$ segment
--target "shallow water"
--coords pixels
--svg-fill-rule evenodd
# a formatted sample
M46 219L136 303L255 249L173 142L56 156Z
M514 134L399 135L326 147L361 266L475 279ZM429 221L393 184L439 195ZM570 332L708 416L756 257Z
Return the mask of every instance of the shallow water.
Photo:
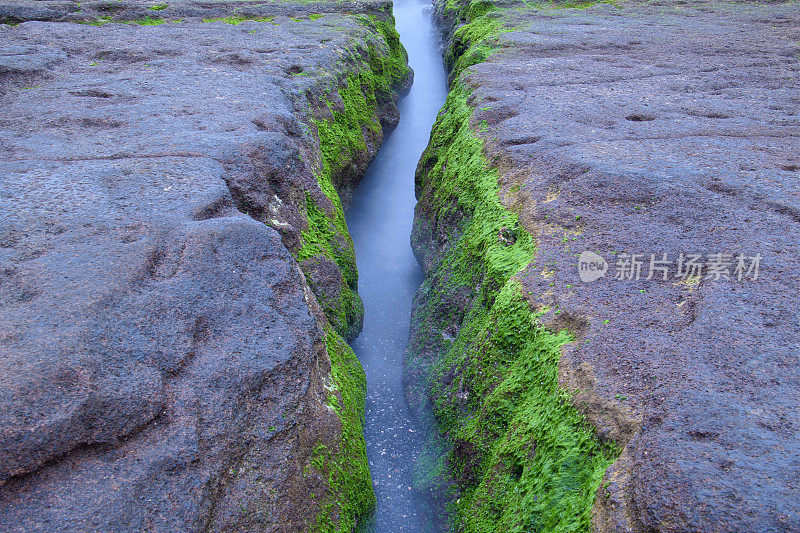
M365 319L363 332L353 345L367 376L367 392L365 433L368 457L378 504L369 530L378 532L423 531L422 507L425 503L416 499L411 489L414 460L422 446L422 433L415 425L404 399L401 380L403 359L408 340L412 299L422 280L422 273L412 253L409 242L414 212L414 170L429 138L431 128L446 96L446 78L439 49L439 39L430 15L430 5L414 0L399 0L393 5L397 29L409 55L409 63L416 73L411 92L399 103L400 122L384 144L355 193L348 215L348 227L355 243L359 280L359 292L365 303Z

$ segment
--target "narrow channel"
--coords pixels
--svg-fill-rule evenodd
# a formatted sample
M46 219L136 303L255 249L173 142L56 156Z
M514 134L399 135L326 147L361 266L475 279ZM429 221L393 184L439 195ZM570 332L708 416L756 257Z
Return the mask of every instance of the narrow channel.
M399 104L400 122L385 142L358 188L348 213L348 227L355 243L359 280L359 292L366 306L363 332L352 345L365 370L367 381L366 419L365 432L367 452L378 505L367 530L378 532L424 531L420 503L415 499L412 488L414 460L422 446L422 434L415 425L405 401L402 388L403 360L408 339L412 299L422 280L422 273L409 245L415 203L414 174L417 163L427 143L432 125L446 97L446 78L440 53L438 33L432 20L430 5L416 0L399 0L393 4L397 30L409 55L409 62L416 74L410 93Z

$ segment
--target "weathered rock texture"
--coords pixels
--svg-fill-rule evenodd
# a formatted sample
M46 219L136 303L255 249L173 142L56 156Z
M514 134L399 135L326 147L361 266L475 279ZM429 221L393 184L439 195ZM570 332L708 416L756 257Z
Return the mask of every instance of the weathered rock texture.
M446 454L456 521L471 530L492 529L492 522L510 530L570 530L591 527L600 531L800 531L800 326L797 258L800 251L800 58L800 22L796 3L627 3L569 10L515 3L448 2L437 6L449 43L446 57L453 72L453 91L418 170L418 205L413 245L429 276L418 297L407 379L411 406L428 397L451 444ZM747 276L715 279L707 269L699 276L679 280L673 263L667 279L646 280L651 253L677 260L680 254L762 254L759 277ZM588 249L612 263L608 276L590 284L579 281L577 255ZM624 253L644 255L642 280L613 280L615 263ZM567 424L563 403L583 414L593 435L586 442L582 422ZM570 392L563 402L548 403L560 388ZM454 257L479 266L453 269ZM422 489L443 492L433 481ZM549 510L555 505L565 510L556 517Z
M364 382L360 365L339 334L352 337L361 327L355 265L339 199L333 185L352 187L382 141L382 127L396 121L396 89L408 81L404 57L392 27L389 3L283 5L260 3L171 2L166 9L150 9L154 3L115 2L36 2L0 5L0 17L19 26L0 25L0 451L0 531L349 530L373 500L362 434ZM98 16L140 21L145 25L110 22ZM330 129L349 136L338 146ZM26 20L77 20L94 24Z

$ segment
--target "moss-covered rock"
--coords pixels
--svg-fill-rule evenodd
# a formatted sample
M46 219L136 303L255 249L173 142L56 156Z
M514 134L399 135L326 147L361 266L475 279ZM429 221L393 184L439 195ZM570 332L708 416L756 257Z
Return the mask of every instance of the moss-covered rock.
M470 95L470 90L459 77L463 70L493 54L492 37L505 30L500 14L485 1L459 5L448 1L443 16L466 22L453 32L446 58L452 73L451 93L433 129L431 141L419 164L417 176L418 205L412 244L428 275L417 298L412 326L414 331L407 361L407 393L410 405L430 404L445 444L431 453L426 468L434 465L435 476L418 476L418 489L440 498L453 530L480 531L580 531L588 529L595 494L604 473L617 454L614 445L599 442L558 385L559 346L570 340L569 332L551 332L542 327L536 316L545 310L534 308L519 281L519 273L535 258L536 240L519 222L519 216L501 203L497 167L488 161Z
M23 342L3 346L10 356L0 361L11 386L0 398L0 433L9 436L0 457L0 530L55 530L350 531L375 503L363 438L365 383L361 365L345 341L359 333L362 316L353 246L343 217L347 193L359 180L397 116L395 102L411 78L392 21L390 3L195 2L183 0L84 3L23 1L0 3L0 27L0 96L10 120L0 125L4 135L19 138L3 161L4 189L19 187L18 193L0 195L1 312L4 324L15 324ZM45 336L33 330L39 322L54 325ZM37 389L39 401L31 401L27 389Z
M407 57L392 23L364 15L358 19L371 34L364 45L348 51L351 68L339 74L333 89L316 97L321 106L312 110L309 120L312 130L316 130L319 154L316 169L317 182L325 197L306 195L307 228L302 232L302 245L297 252L298 259L304 265L311 265L322 258L335 262L344 282L339 288L328 285L328 290L316 292L328 319L337 331L348 340L354 339L361 330L363 322L363 305L356 291L358 278L353 243L348 233L340 194L347 196L360 179L382 143L384 125L391 126L396 118L394 104L399 94L408 88L411 75L406 63ZM310 276L313 287L315 283L312 270L304 268Z
M307 228L301 232L302 243L296 253L330 325L326 330L326 344L330 362L329 405L341 419L342 437L337 447L330 447L320 442L310 460L310 467L327 477L329 488L327 494L321 495L322 509L315 527L321 531L352 531L358 519L374 506L375 500L367 461L363 431L366 382L362 368L351 348L344 341L357 337L363 322L363 305L357 291L358 278L353 243L348 232L340 193L347 194L358 182L382 143L384 126L392 126L396 119L395 104L398 97L409 86L411 73L407 65L407 57L392 22L364 15L357 18L371 34L365 45L349 51L350 68L339 75L330 92L317 99L325 105L313 109L308 120L311 131L316 130L318 157L316 168L317 183L324 196L306 194ZM324 264L330 265L327 277L318 275ZM315 282L332 277L334 281L315 287Z

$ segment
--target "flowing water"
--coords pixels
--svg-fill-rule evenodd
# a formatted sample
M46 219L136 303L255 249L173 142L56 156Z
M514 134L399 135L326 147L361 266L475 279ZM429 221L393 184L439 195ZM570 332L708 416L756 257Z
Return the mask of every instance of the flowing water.
M366 421L365 432L368 457L378 504L369 530L377 532L424 531L421 510L424 503L413 496L412 483L414 460L422 446L423 433L415 426L404 399L401 382L403 359L408 340L412 299L422 280L422 274L409 245L415 201L414 192L414 170L429 138L431 128L446 96L446 78L440 53L438 36L430 15L430 6L415 0L397 0L394 6L397 30L409 55L409 63L416 73L411 92L399 103L400 122L385 142L358 188L348 213L348 227L355 243L359 280L359 292L365 303L364 331L352 345L365 370L367 381Z

